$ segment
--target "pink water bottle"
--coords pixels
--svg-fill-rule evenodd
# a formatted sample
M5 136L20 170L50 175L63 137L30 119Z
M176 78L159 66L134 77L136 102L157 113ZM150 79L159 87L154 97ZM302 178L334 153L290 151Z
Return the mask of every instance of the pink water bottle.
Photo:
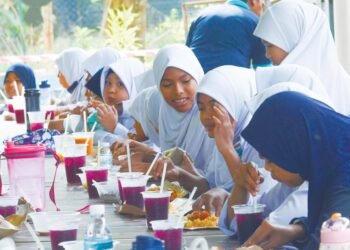
M321 229L321 237L320 250L346 250L350 249L350 223L349 219L344 217L339 213L334 213L331 218L324 222Z
M24 197L37 211L44 210L45 206L45 168L44 164L46 147L42 145L16 145L11 141L7 143L5 150L5 156L7 159L10 187L10 195Z

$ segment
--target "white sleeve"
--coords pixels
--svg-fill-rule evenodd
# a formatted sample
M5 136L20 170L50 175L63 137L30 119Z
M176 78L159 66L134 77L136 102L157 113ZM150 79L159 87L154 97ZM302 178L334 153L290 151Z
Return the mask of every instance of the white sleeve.
M232 220L228 226L227 222L227 218L228 214L227 212L228 200L230 199L226 199L225 204L224 202L223 208L219 217L218 225L220 229L224 234L228 236L232 236L236 234L237 230L237 224L235 219Z
M307 207L308 187L308 183L304 182L302 185L295 189L289 188L282 184L279 186L280 188L274 190L274 188L264 196L260 202L265 204L269 204L271 211L267 218L271 222L277 224L284 225L288 225L293 218L298 217L303 217L307 216ZM288 193L288 189L293 191Z
M114 133L113 131L114 134L119 136L125 139L129 138L128 137L129 129L128 129L120 123L117 123L117 126L115 128Z

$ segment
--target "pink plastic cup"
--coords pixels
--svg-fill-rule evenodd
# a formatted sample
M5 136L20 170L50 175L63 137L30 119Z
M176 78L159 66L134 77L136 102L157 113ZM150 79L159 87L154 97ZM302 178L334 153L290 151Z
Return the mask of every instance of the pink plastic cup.
M96 188L93 184L93 181L98 182L103 182L107 181L108 177L108 168L96 167L88 167L84 169L85 171L88 189L88 194L90 199L95 199L100 197Z

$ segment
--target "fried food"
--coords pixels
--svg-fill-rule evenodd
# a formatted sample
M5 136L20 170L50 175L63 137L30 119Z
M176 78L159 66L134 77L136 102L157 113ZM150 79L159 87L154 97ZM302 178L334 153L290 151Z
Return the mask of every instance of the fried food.
M194 211L186 216L185 217L185 228L202 228L217 227L218 223L218 217L214 216L216 215L212 215L207 211Z

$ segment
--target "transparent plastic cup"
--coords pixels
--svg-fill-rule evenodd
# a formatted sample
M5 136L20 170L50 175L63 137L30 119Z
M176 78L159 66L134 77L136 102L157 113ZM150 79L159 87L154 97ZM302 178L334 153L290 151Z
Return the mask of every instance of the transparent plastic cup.
M42 109L45 113L45 118L46 120L48 116L50 116L50 120L52 120L56 117L55 116L56 105L44 105L46 106L41 106Z
M255 207L252 205L236 205L231 207L234 209L235 217L237 223L238 235L238 239L241 245L242 244L255 232L255 231L260 225L262 222L264 218L264 209L265 205L261 204L259 204Z
M84 249L84 241L65 241L67 242L62 242L58 245L61 246L66 250L77 250ZM115 240L113 242L113 249L117 248L116 247L120 242Z
M166 250L181 250L182 248L182 237L184 224L183 222L177 223L177 220L159 220L157 221L153 221L151 222L154 233L154 236L164 241L165 249Z
M151 221L160 220L167 220L168 218L168 214L170 198L171 192L165 191L167 192L142 192L142 194L144 201L146 213L147 223L148 228L152 230Z
M58 244L65 241L73 241L77 239L77 234L79 226L79 220L78 216L53 215L52 216L48 216L48 225L50 238L51 242L51 246L52 250L60 250L63 248Z
M40 235L49 235L49 228L48 223L49 217L55 217L59 216L66 217L73 220L79 215L79 213L74 211L53 211L47 212L43 211L41 212L34 212L29 214L33 222L35 231Z
M17 207L18 201L18 197L14 196L0 196L0 215L1 215L5 218L13 214L16 214Z
M72 136L74 137L76 145L77 144L86 144L87 140L88 142L87 151L87 155L92 155L93 147L93 140L94 132L76 132L78 133L73 133Z
M7 99L6 103L7 105L8 112L13 113L14 113L13 100L14 99Z
M144 203L143 198L141 193L145 191L145 189L148 179L149 178L144 175L140 175L139 173L129 173L129 175L127 175L123 176L120 180L121 181L122 193L123 199L126 204L135 206L141 209L145 208L144 207Z
M45 118L45 112L37 111L35 112L27 112L29 120L30 127L30 131L36 131L36 130L44 128Z
M98 182L103 182L107 181L108 177L108 168L96 167L87 167L83 169L85 170L87 184L89 197L91 199L99 198L99 196L98 192L96 188L93 184L93 181Z
M67 183L70 184L75 184L80 185L82 184L78 175L77 174L82 172L81 168L85 166L86 162L86 145L84 144L71 144L73 145L68 145L63 147L64 164L65 166Z
M54 141L55 145L56 153L58 153L62 154L63 152L64 147L67 146L73 145L75 144L75 140L74 139L71 135L61 134L62 135L57 135L53 136Z
M93 181L93 186L95 186L97 190L99 197L105 202L115 202L118 200L118 196L119 192L117 182L115 181L110 180L103 182L99 182Z
M16 122L19 124L24 124L25 122L25 98L22 96L14 96L12 100L13 100L12 102L15 115Z
M125 173L116 173L118 185L119 194L120 196L120 200L121 200L123 204L124 202L123 191L121 181L122 178L128 178L129 176L133 177L131 176L140 176L144 174L141 172L133 172L131 173L127 172Z

